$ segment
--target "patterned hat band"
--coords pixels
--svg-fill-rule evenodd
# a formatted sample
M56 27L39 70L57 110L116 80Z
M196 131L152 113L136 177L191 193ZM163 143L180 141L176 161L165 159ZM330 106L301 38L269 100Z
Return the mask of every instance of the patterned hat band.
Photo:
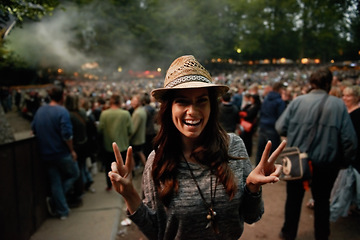
M180 84L186 83L189 82L198 82L211 83L211 81L205 77L200 75L186 75L188 76L183 76L176 79L168 83L165 87L166 88L172 88Z

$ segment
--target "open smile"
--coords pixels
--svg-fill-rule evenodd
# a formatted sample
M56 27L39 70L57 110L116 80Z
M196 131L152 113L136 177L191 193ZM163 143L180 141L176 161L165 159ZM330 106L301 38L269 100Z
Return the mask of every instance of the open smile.
M183 122L185 125L192 126L198 126L201 122L201 120L183 120Z

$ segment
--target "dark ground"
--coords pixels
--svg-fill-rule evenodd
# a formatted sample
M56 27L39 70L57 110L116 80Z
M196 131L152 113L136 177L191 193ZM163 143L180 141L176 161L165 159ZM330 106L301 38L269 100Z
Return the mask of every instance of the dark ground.
M285 186L286 188L286 183L282 181L275 184L268 184L263 187L263 197L265 205L265 213L260 221L251 225L245 224L245 229L243 234L240 239L249 240L257 240L261 239L266 240L274 240L279 239L278 235L282 226L284 217L284 207L286 195ZM360 240L360 215L352 215L345 218L339 218L336 223L331 223L331 240ZM306 207L306 203L311 197L310 192L306 192L304 198L297 240L310 240L314 239L313 234L313 210ZM30 127L30 123L15 112L6 113L6 119L10 124L17 140L31 135ZM145 238L133 223L129 226L123 226L119 224L116 240L146 240L146 236ZM140 172L135 176L134 181L138 189L140 188L140 181L141 175ZM254 139L254 144L256 147L256 136Z

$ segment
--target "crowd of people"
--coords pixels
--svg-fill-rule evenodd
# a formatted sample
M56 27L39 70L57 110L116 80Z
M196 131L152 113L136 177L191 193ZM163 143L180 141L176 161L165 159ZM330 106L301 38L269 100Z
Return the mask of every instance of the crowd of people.
M313 159L313 171L312 194L314 199L315 225L315 239L329 239L329 219L345 216L352 210L358 210L360 199L356 199L360 184L355 180L359 173L359 125L358 121L360 72L355 70L350 72L335 71L325 76L314 76L322 68L311 66L307 68L283 67L270 67L253 71L245 70L219 74L212 77L200 63L190 57L192 64L174 61L175 67L170 66L164 83L163 79L137 79L108 82L68 81L64 85L30 91L13 90L7 92L5 104L10 105L13 98L19 111L23 111L36 95L37 106L31 108L32 129L40 144L41 155L47 168L51 187L51 197L47 199L50 214L64 220L68 217L70 208L81 204L83 194L95 191L90 167L98 164L105 173L107 191L114 189L123 195L128 208L129 216L150 239L165 239L193 237L200 232L202 236L228 232L236 240L241 234L243 221L251 223L260 219L263 211L261 185L278 181L279 167L273 163L286 144L281 141L285 136L288 146L300 145L307 140L303 136L308 130L307 125L313 121L311 112L319 111L316 107L319 95L332 95L324 109L324 120L316 138L317 144L309 153ZM303 182L299 181L288 181L284 225L279 234L284 239L295 239L304 191ZM136 168L144 168L142 194L134 193L131 180ZM332 188L333 184L348 180L354 186L347 189ZM243 198L248 199L241 206L243 212L233 211L236 203ZM193 214L205 215L205 220L191 221ZM345 179L344 170L353 173L353 179ZM179 64L190 69L181 73ZM342 166L339 162L340 158L347 158ZM250 163L249 156L254 156L255 161ZM192 203L185 201L191 194ZM198 205L205 205L203 210L197 209ZM229 221L224 216L235 215ZM185 231L185 226L195 230ZM237 218L243 220L234 225ZM258 141L254 142L254 135L257 135ZM327 177L331 171L331 182ZM183 187L190 185L195 189ZM327 148L321 148L327 142Z
M96 102L92 102L86 95L80 93L77 87L55 86L49 88L47 98L49 102L44 102L36 111L31 123L31 127L39 142L41 156L47 168L51 187L51 196L47 200L50 215L65 219L69 216L70 208L82 205L83 194L96 191L92 188L93 180L91 168L99 163L103 172L104 170L107 181L106 191L112 191L112 186L107 173L110 169L111 162L115 159L111 144L115 141L126 156L126 150L129 146L133 146L135 158L134 167L145 165L146 159L144 152L152 150L151 143L152 139L146 137L155 135L154 117L156 112L154 107L150 105L148 95L140 93L136 94L126 103L118 93L113 93L107 98L99 98Z

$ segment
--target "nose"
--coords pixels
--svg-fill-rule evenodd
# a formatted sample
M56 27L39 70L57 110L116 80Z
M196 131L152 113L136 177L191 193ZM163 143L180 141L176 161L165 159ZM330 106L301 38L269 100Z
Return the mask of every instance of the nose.
M187 114L189 115L193 115L196 111L196 105L192 103L193 104L189 104L187 110Z

